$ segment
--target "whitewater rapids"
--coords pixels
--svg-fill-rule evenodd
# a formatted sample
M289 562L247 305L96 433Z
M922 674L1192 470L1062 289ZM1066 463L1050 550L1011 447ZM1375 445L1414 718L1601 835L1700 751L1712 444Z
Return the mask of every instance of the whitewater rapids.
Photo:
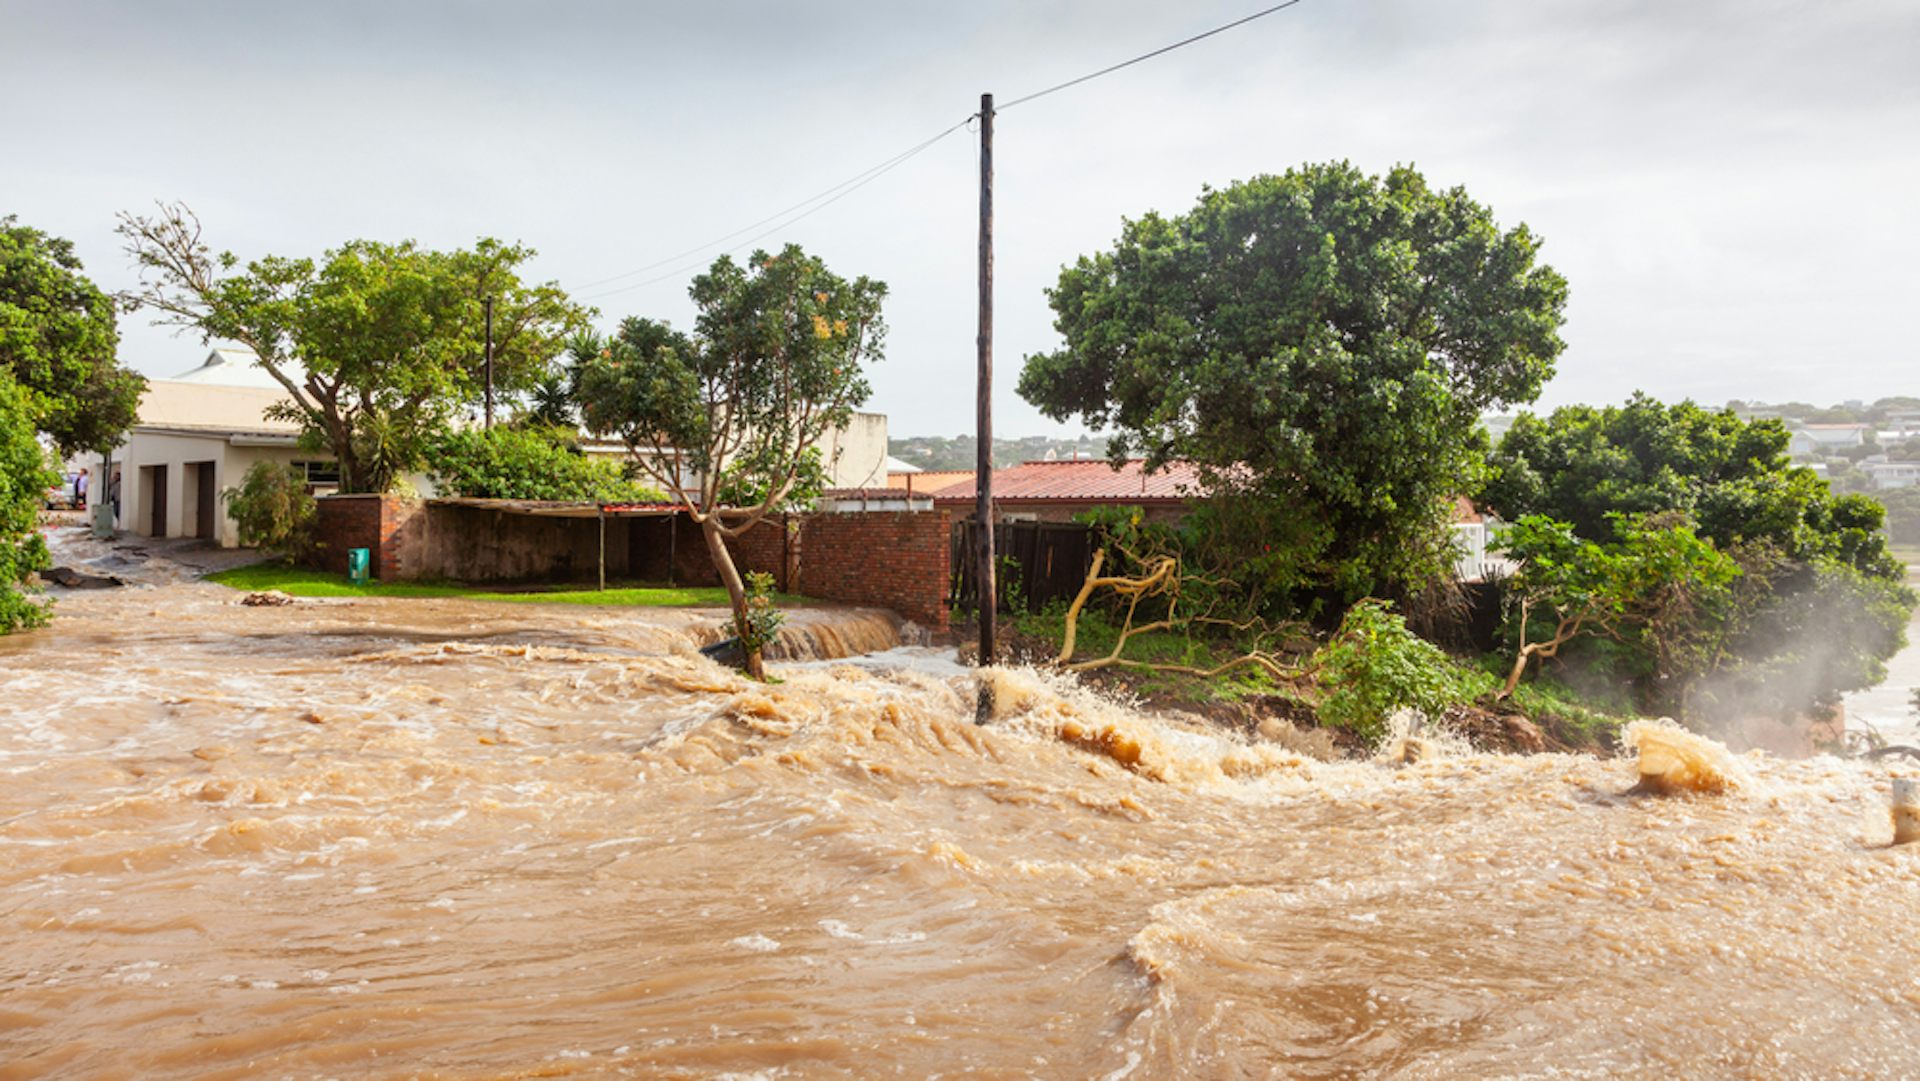
M1707 754L1729 783L1647 793L1634 757L1423 755L1414 765L1306 761L1279 747L1134 713L1034 672L995 672L997 716L974 726L974 675L867 664L775 665L784 683L757 686L698 657L688 625L609 610L407 600L243 608L221 587L185 583L66 597L53 628L0 641L0 1078L503 1077L1886 1077L1920 1072L1920 967L1910 946L1920 888L1920 851L1891 847L1886 791L1910 766ZM1677 779L1684 741L1651 733Z

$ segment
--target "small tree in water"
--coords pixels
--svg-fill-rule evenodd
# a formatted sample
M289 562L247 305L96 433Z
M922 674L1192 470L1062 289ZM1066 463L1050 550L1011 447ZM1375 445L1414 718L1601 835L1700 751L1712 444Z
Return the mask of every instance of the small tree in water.
M679 500L702 530L713 565L728 591L749 674L763 679L760 641L745 586L726 544L784 505L808 475L809 451L830 431L845 424L870 391L860 366L882 358L884 284L862 277L850 281L832 274L821 261L791 244L776 256L756 251L744 267L723 255L688 290L699 311L691 336L652 319L628 318L612 338L578 346L581 411L589 431L622 439L639 468Z

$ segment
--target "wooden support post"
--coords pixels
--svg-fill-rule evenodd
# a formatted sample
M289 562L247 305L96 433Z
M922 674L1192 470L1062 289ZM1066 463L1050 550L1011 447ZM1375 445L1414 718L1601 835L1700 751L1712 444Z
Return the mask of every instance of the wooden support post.
M993 207L992 139L994 112L992 93L981 94L980 120L980 193L978 271L977 390L976 518L979 528L977 608L979 629L979 666L995 664L995 622L997 599L992 501L992 286L993 258L992 235Z
M605 508L602 504L597 510L598 526L598 589L603 592L606 588L606 519Z

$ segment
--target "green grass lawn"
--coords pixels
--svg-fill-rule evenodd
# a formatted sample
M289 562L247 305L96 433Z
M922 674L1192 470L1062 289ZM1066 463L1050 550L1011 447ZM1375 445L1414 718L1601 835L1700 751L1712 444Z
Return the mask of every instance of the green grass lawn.
M728 595L723 587L670 588L612 584L607 590L536 587L524 590L507 591L445 582L409 582L352 584L345 576L306 568L256 564L207 575L206 580L247 592L276 590L298 597L372 597L453 598L518 603L659 607L728 607ZM775 597L780 604L803 602L804 598L780 594Z

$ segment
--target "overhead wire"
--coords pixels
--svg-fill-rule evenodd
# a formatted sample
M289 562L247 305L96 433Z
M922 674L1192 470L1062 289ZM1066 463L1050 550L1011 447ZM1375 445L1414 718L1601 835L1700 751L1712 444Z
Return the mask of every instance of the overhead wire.
M977 114L967 117L917 144L804 200L741 228L642 267L576 287L585 290L635 276L684 259L691 255L711 252L736 237L769 223L778 222L770 228L732 247L724 249L724 253L737 252L822 210L923 152L976 119ZM705 263L705 259L689 266L678 268L644 281L583 295L582 300L626 292L678 276ZM805 212L787 217L803 207Z
M1287 0L1233 21L1121 62L995 106L996 113L1086 82L1153 58L1216 35L1298 4L1304 0Z
M706 264L704 253L713 252L717 247L762 226L779 223L720 253L732 255L817 213L921 153L958 130L981 119L977 112L919 143L808 198L750 224L647 265L578 286L582 291L634 277L701 253L704 259L637 282L580 296L584 301L623 293L675 278ZM1165 54L1299 4L1304 0L1285 0L1254 13L1109 66L994 106L995 113L1056 93Z

